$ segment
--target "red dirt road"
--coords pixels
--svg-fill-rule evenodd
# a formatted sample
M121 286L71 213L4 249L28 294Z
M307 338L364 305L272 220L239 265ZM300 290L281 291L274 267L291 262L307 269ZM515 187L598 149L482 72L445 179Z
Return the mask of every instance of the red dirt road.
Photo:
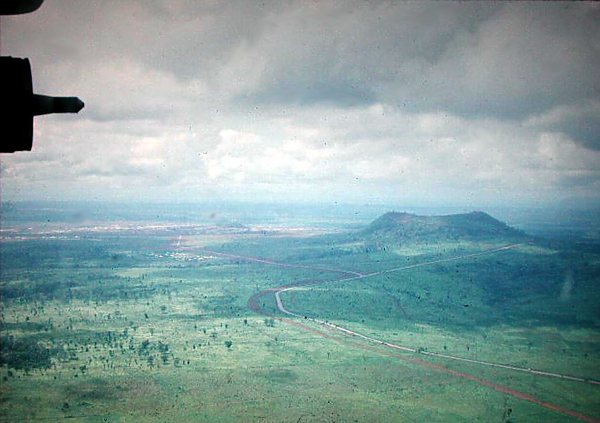
M383 350L364 345L345 342L340 338L331 335L294 320L273 315L262 308L262 299L270 294L275 295L277 306L280 311L296 318L303 317L285 309L279 293L319 282L307 281L268 289L255 294L248 300L248 307L256 313L276 318L285 323L327 339L375 352L383 355L396 357L406 362L429 368L477 383L556 412L564 414L591 423L600 423L600 419L547 402L528 394L461 372L449 369L440 365L418 359L396 354L389 354ZM454 261L485 254L489 254L507 250L515 246L510 245L478 253L457 257L443 259L366 274L357 272L338 269L281 263L266 259L222 253L206 250L206 252L224 257L276 266L302 268L342 273L349 276L332 281L320 282L327 283L363 279L369 277L411 268L424 266L446 261ZM424 355L429 355L486 365L512 370L525 371L538 376L551 376L599 385L598 381L576 378L571 376L520 368L506 365L466 359L428 352ZM415 349L392 344L372 338L330 323L311 318L308 321L319 324L346 336L359 337L391 349L414 353L419 353Z

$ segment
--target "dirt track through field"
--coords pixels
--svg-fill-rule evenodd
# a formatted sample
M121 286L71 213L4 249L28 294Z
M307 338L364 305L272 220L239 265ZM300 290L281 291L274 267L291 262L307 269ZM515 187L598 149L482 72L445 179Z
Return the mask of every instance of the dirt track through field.
M319 266L311 266L280 262L256 257L236 255L208 250L203 251L217 256L281 267L289 267L340 273L349 276L327 281L306 281L268 289L254 294L248 301L249 308L257 313L276 318L283 322L328 339L340 342L337 338L291 319L276 316L266 311L262 307L261 300L269 294L274 294L278 310L287 315L317 324L345 335L365 340L393 350L458 361L478 365L523 372L538 376L553 377L573 381L600 385L599 381L544 371L447 355L390 343L364 335L332 323L300 315L286 309L281 298L281 293L310 285L348 281L359 280L389 273L451 261L456 261L508 250L518 246L514 244L465 255L435 260L416 264L392 268L377 272L363 273ZM514 390L504 386L429 362L419 359L398 355L393 355L403 361L426 367L450 374L485 386L554 411L578 418L583 421L594 423L600 423L599 419L539 399L525 393ZM352 344L358 347L386 355L382 350L363 345Z

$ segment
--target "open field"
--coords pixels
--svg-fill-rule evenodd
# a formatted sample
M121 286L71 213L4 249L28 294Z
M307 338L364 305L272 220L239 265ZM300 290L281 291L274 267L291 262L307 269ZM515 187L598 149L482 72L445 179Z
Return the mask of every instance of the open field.
M285 422L313 421L400 422L535 422L600 421L600 386L448 360L419 353L399 352L334 330L307 319L290 319L278 310L272 290L260 297L259 314L248 308L249 298L271 288L297 284L300 288L280 293L289 311L330 322L374 338L420 350L600 380L599 256L595 253L553 249L547 246L529 244L492 254L408 269L364 279L335 282L345 276L333 269L365 273L478 252L502 245L502 241L421 244L375 248L350 236L323 235L313 227L304 231L260 230L174 225L164 228L147 226L135 229L72 230L12 232L2 238L2 350L0 422L63 420L89 422L238 421ZM568 415L444 371L422 365L420 360L518 391L581 415ZM266 262L248 261L241 256L259 257Z

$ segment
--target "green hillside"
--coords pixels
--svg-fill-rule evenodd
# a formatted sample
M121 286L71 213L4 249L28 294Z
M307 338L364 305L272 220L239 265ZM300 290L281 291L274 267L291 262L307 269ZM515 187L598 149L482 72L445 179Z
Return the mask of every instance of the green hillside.
M511 241L525 237L524 233L507 225L484 212L478 211L469 213L439 216L423 216L407 213L390 212L383 215L374 221L364 230L358 233L368 238L382 239L388 241L404 242L410 241L459 240L482 240L501 237Z

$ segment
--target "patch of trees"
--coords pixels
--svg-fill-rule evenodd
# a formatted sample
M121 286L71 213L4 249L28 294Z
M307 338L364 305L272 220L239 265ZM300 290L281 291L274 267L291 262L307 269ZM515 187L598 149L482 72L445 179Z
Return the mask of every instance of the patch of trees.
M101 301L137 299L148 299L155 295L158 292L157 287L152 286L146 287L148 286L119 283L117 284L110 284L102 286L94 286L76 293L75 297L81 299L85 299L93 301ZM119 278L112 276L113 280Z
M163 343L159 340L156 344L148 340L144 340L140 345L138 349L138 355L141 357L146 357L148 364L153 368L156 356L160 356L161 361L164 365L168 364L170 356L172 357L172 351L171 351L168 343Z
M27 371L38 368L50 368L52 365L52 358L53 352L49 349L41 345L38 341L33 338L15 338L11 336L0 337L0 366L5 366L18 370L23 370Z
M0 294L2 299L8 300L35 301L56 300L66 302L76 299L101 302L115 300L127 300L150 299L164 287L160 285L143 285L140 279L123 278L115 275L88 276L88 280L82 283L82 279L77 280L71 277L63 277L59 280L49 279L46 275L38 281L27 283L4 284Z
M346 256L354 254L356 252L352 249L344 249L332 246L332 247L326 249L310 250L305 250L300 253L288 256L284 260L293 262L295 261L312 260L328 258L332 258Z
M39 332L46 331L46 332L50 329L50 325L34 322L26 321L20 323L4 322L0 322L0 330L3 331L8 332L12 330L16 330L34 332Z
M81 239L75 243L69 240L55 240L45 239L43 240L32 240L12 244L7 242L3 247L3 253L0 259L3 269L26 268L32 269L41 268L57 268L64 267L65 259L74 259L76 264L89 260L105 260L107 264L114 265L114 260L110 260L110 255L105 246L101 246L94 242Z
M47 282L32 284L26 284L22 283L16 284L8 284L2 287L2 294L1 292L2 299L7 299L22 298L30 301L36 299L51 299L55 298L58 292L63 292L67 289L76 285L74 284L70 285L56 281L49 281Z

